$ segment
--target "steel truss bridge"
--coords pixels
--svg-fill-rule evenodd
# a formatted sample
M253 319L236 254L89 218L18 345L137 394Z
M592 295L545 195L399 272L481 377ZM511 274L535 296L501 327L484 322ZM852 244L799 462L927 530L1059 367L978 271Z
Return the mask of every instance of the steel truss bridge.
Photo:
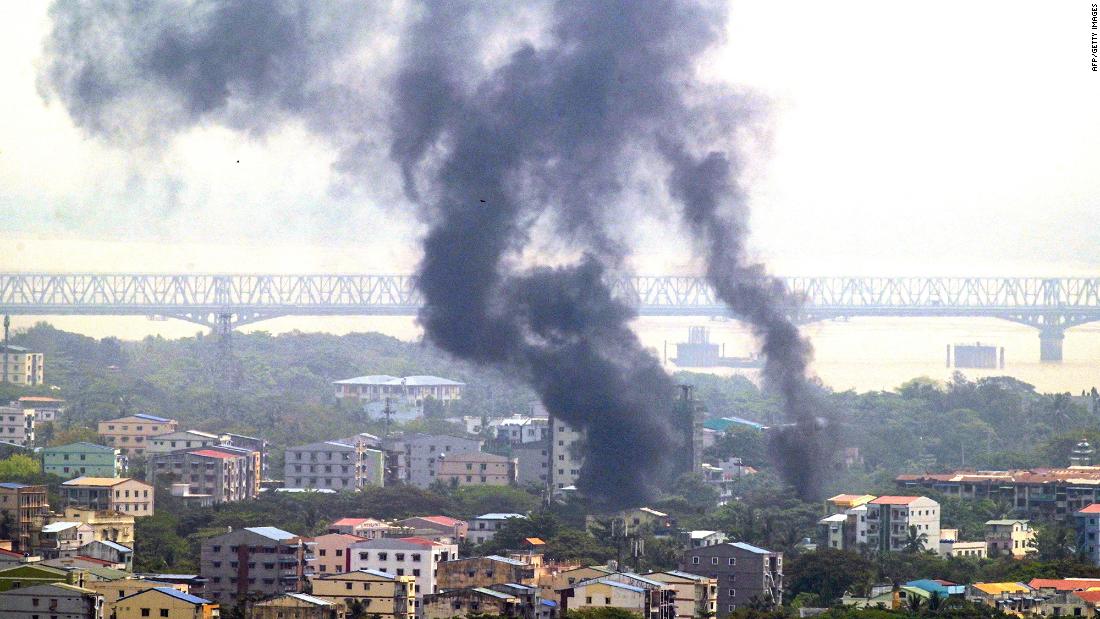
M211 327L224 334L241 325L282 316L414 316L422 303L415 276L374 274L280 274L0 273L0 315L122 315L171 317ZM780 277L794 300L789 309L792 319L801 322L853 317L996 317L1039 329L1042 360L1061 361L1065 329L1100 319L1100 278L879 277ZM730 316L703 277L622 275L608 278L615 295L635 307L641 316Z

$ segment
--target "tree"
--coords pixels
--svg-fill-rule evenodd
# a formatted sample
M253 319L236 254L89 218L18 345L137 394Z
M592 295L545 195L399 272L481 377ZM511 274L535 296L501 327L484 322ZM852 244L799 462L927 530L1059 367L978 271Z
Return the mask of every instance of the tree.
M8 458L0 461L0 479L9 480L13 480L26 479L37 475L41 472L41 468L37 460L26 455L20 454L14 454Z
M816 551L796 556L785 565L787 585L791 591L812 594L820 598L822 604L831 605L847 591L859 596L866 592L874 576L874 566L872 562L854 552L829 548L823 548Z
M910 553L918 553L924 551L928 540L928 535L924 532L918 532L916 525L910 525L908 531L906 542L904 546L904 551Z
M588 607L569 611L565 614L565 619L643 619L641 614L632 612L625 609L613 607Z

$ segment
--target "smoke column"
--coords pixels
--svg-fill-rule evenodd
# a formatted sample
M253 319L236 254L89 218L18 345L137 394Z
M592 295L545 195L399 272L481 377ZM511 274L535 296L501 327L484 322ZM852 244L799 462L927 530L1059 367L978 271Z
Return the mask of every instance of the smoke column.
M630 329L631 310L613 296L604 277L624 264L631 217L662 204L633 201L628 180L639 170L667 169L667 190L702 249L710 282L734 314L750 323L763 345L766 385L781 395L791 427L780 436L783 470L804 496L813 496L820 453L812 395L805 378L809 347L785 316L790 306L780 284L745 262L746 202L737 185L738 166L728 142L745 118L737 94L704 90L692 74L700 55L723 38L725 2L669 0L566 1L535 5L531 12L498 3L452 2L396 3L208 2L56 4L40 83L44 96L60 100L83 130L119 143L166 141L172 133L206 123L218 123L261 136L280 123L297 120L341 152L338 171L372 183L371 175L399 177L402 190L428 226L418 281L426 303L419 318L430 341L459 358L509 369L528 381L551 413L586 432L580 488L615 505L637 504L673 476L672 454L685 447L683 433L671 427L672 382ZM553 267L517 267L537 225L550 226L576 258ZM512 43L503 36L517 17L536 18L544 25L537 34ZM375 52L394 31L402 33L392 55ZM391 169L378 162L379 151L390 160ZM700 107L698 99L722 103Z

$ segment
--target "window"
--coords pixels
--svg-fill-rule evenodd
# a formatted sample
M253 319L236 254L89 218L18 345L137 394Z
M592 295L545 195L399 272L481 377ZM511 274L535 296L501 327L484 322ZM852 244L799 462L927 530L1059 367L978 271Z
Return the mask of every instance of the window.
M732 557L728 559L728 565L732 566L736 565L736 558L732 558Z
M700 563L700 557L696 556L692 556L692 564L695 565L699 565Z
M729 589L728 592L729 597L736 597L736 590L734 589Z
M141 608L140 610L140 614L142 617L146 617L150 616L151 609L147 608Z
M169 609L165 608L161 608L160 611L159 616L165 618L169 616Z
M352 590L353 586L353 583L351 582L346 582L345 585L346 590Z
M421 554L419 553L414 553L410 556L412 556L412 561L417 562L421 561Z
M384 552L380 552L379 554L378 552L378 560L382 561L386 561L388 558L388 553Z
M717 557L711 557L711 564L714 565L718 565L719 561L719 558Z
M326 556L326 552L328 552L324 549L320 549L322 550L319 550L319 556Z
M370 553L364 552L360 552L359 555L359 559L363 561L364 561L368 560L369 554Z
M395 553L396 560L400 561L404 561L405 557L405 553Z
M592 602L592 598L591 596L587 596L586 599L586 604L591 604Z

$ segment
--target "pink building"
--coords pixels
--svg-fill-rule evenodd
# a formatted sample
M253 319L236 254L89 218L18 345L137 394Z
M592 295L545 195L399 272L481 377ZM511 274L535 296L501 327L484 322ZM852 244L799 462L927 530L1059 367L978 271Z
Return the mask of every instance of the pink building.
M348 571L348 549L352 544L365 540L357 536L340 533L330 533L312 538L315 544L313 548L316 560L313 564L316 575L321 576Z
M377 539L382 537L388 532L397 531L397 527L373 518L342 518L332 523L327 531L330 533L342 533L357 536L364 539Z

